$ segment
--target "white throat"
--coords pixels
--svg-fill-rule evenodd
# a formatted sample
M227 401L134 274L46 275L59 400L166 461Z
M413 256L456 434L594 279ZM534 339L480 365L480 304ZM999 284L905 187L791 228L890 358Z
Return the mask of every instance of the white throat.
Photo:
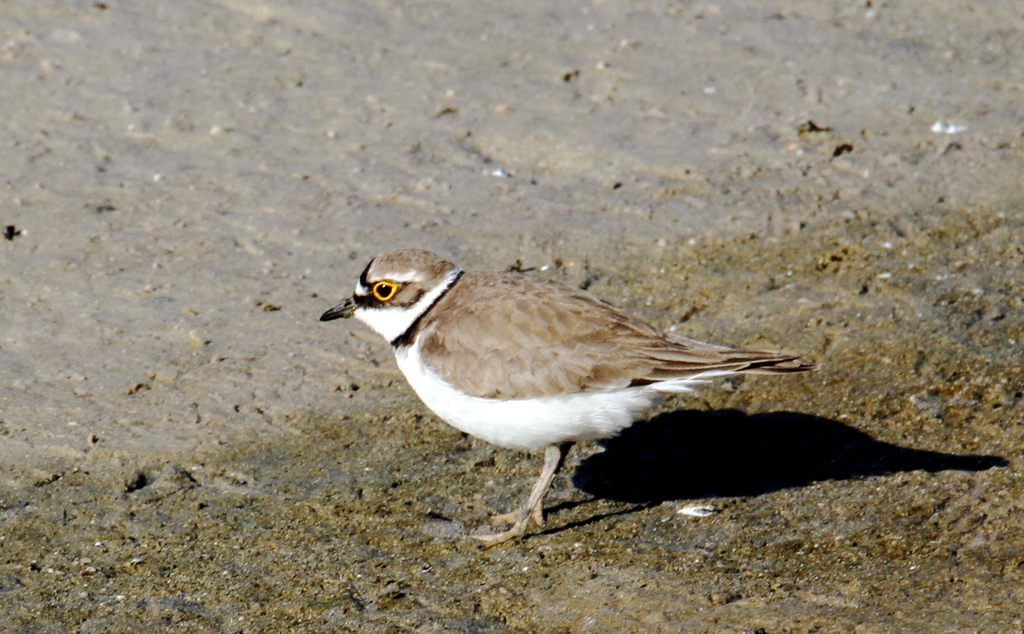
M392 342L408 331L413 324L455 281L463 270L455 268L440 283L420 298L415 304L405 307L385 306L381 308L358 308L352 316L365 324L388 341Z

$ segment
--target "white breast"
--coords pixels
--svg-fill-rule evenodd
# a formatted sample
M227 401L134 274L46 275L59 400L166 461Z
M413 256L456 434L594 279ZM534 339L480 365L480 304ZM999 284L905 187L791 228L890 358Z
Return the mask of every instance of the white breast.
M438 416L457 429L498 446L521 449L533 449L569 441L599 439L614 436L631 424L641 412L660 400L662 390L650 387L638 387L601 391L593 391L530 399L504 400L475 397L460 392L433 372L421 360L418 340L410 346L396 349L396 359L407 380L422 401Z

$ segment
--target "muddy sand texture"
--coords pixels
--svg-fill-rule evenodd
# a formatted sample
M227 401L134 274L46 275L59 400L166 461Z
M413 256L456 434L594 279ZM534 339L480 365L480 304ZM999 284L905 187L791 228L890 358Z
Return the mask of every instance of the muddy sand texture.
M0 630L26 632L190 631L765 632L1017 631L1024 627L1024 372L1024 267L1022 13L1012 2L782 3L433 3L415 6L346 2L14 2L0 3L0 226ZM356 323L317 324L318 315L347 293L367 258L397 246L429 247L469 267L521 266L591 291L667 329L718 342L797 351L822 364L813 375L724 381L666 405L616 440L577 448L549 498L549 527L518 543L483 552L466 535L520 501L539 468L539 456L494 449L433 419L404 384L385 344ZM688 504L714 504L718 513L699 519L678 512Z

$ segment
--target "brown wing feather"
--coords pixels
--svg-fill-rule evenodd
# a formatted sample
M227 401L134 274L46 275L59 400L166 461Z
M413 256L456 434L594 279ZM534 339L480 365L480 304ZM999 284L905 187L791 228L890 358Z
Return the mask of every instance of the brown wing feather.
M664 334L649 325L584 292L517 274L465 274L425 317L419 329L423 357L435 373L472 395L491 398L528 398L572 392L615 388L692 376L708 370L727 370L739 372L782 372L807 370L810 366L792 356L779 353L737 350Z

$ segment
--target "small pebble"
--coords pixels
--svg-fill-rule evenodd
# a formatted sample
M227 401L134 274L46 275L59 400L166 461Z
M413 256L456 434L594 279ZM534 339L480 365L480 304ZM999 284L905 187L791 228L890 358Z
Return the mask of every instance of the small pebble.
M707 517L717 512L717 510L714 506L708 505L687 505L678 509L677 513L683 515L698 517Z

